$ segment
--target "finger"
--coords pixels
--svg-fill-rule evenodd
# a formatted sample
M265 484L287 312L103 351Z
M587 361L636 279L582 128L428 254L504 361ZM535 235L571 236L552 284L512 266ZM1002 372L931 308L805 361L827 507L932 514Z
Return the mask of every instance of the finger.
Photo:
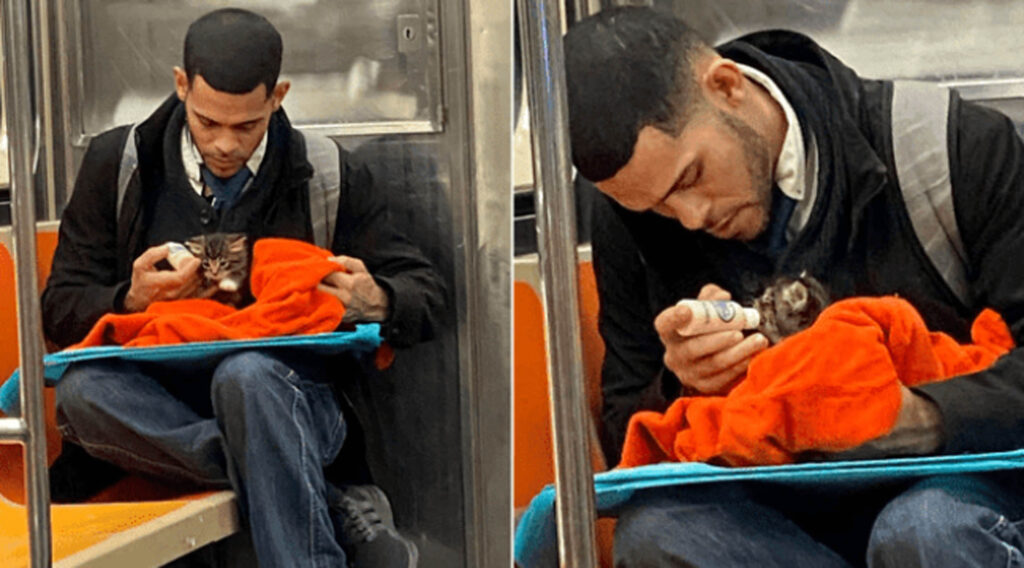
M715 284L711 283L704 285L698 295L698 300L731 300L731 294L727 291Z
M200 260L193 256L185 258L179 262L178 268L174 271L191 276L196 274L201 264Z
M677 330L685 326L692 318L692 312L688 306L682 305L677 305L667 308L659 313L654 322L655 328L664 344L677 343L683 339L678 335Z
M345 272L335 272L330 274L321 281L337 289L349 290L353 287L355 280L354 276L352 274Z
M756 333L744 339L737 344L698 360L693 363L694 375L700 377L708 377L716 375L749 359L754 355L765 349L768 345L768 341L763 335Z
M354 257L340 255L329 259L345 267L349 272L356 273L367 273L368 271L362 260Z
M727 330L690 337L676 347L683 356L691 360L696 360L708 357L732 347L742 342L744 338L743 333L737 330Z
M169 255L170 251L168 245L160 245L149 248L145 251L134 261L132 268L144 270L155 270L155 264L160 261L166 259Z
M730 390L737 381L744 376L752 357L739 361L739 362L711 376L695 380L691 385L699 391L705 394L720 394Z
M319 291L327 293L339 299L343 304L347 304L351 296L347 290L336 288L322 284L320 284L316 287Z

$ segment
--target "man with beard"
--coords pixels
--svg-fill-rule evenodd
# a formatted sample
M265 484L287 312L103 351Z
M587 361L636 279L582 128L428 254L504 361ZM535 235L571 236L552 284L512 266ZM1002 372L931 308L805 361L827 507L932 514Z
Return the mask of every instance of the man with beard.
M898 294L918 307L929 327L968 340L970 323L985 306L1002 313L1019 343L1024 336L1024 272L1007 261L1024 256L1024 148L1008 118L935 86L863 79L807 37L784 31L754 33L713 49L682 22L647 8L607 9L571 28L565 42L573 164L603 193L595 207L593 250L601 308L599 326L607 348L603 368L605 451L611 464L617 462L628 418L637 410L662 410L678 395L724 394L739 380L753 357L768 346L765 336L729 331L683 338L677 332L693 315L675 302L682 298L751 300L774 278L806 271L825 283L834 299L858 295ZM934 477L846 491L736 483L649 493L620 511L615 546L616 566L853 566L970 566L1002 565L1023 559L1024 479L1012 473ZM899 419L891 433L839 457L945 454L1010 450L1024 446L1024 350L1016 349L985 371L903 391Z
M346 308L343 323L380 322L384 339L398 348L431 338L444 308L444 286L435 268L392 223L385 184L375 183L369 169L329 139L303 133L292 127L281 105L290 83L278 80L283 47L279 33L266 18L245 10L225 7L193 21L184 40L184 65L173 70L175 92L143 122L110 130L91 140L61 222L58 244L42 302L45 334L61 347L79 342L103 314L141 312L155 302L211 295L203 286L199 258L188 258L172 269L159 269L171 252L165 243L213 233L245 233L251 242L264 237L294 238L332 249L339 267L318 288L338 297ZM56 388L57 423L66 442L125 470L204 487L234 489L261 566L415 566L417 548L392 527L390 507L381 489L371 485L335 486L323 473L338 457L350 427L335 387L364 370L356 358L319 356L308 351L278 349L235 352L207 365L104 360L72 364Z

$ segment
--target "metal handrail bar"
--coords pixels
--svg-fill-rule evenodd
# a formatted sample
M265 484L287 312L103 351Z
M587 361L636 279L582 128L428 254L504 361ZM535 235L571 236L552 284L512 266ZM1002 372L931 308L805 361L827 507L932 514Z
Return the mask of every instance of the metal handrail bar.
M568 124L560 11L557 2L545 0L518 0L521 34L530 108L541 293L545 310L549 384L552 409L559 558L562 567L591 567L596 565L594 494L589 456L588 415L583 374L578 302L576 248L576 224L569 155Z
M28 2L20 0L5 0L2 5L4 58L4 99L7 105L7 130L10 141L9 152L12 201L12 238L14 251L21 379L20 388L21 415L25 425L25 475L30 561L33 568L49 567L52 562L50 514L43 398L43 346L36 266L35 215L32 150L40 141L33 140L34 122L32 103L30 46L26 33L29 28Z
M0 418L0 441L16 441L21 442L26 439L27 427L24 421L20 418Z

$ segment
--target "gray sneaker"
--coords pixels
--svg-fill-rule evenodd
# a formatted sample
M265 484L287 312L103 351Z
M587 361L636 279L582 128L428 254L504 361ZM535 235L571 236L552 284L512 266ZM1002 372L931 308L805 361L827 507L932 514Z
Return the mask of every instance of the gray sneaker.
M392 512L388 499L382 490L375 485L337 486L328 484L328 504L339 542L348 557L349 566L356 568L415 568L418 563L418 550L414 543L400 535L394 525Z

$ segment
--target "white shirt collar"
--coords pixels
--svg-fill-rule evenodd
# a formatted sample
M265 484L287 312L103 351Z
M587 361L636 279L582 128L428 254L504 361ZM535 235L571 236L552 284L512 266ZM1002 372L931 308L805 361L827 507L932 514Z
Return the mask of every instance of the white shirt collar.
M181 142L181 152L184 169L191 186L199 195L203 195L204 183L201 176L200 168L203 163L202 157L192 140L190 130L186 121L182 129ZM254 177L258 172L266 151L267 141L267 133L265 132L259 144L245 164ZM243 191L252 185L247 183Z
M787 228L787 237L791 240L801 230L808 220L816 198L817 182L817 149L813 137L806 146L796 113L780 89L772 79L762 72L747 65L737 64L743 74L749 79L764 87L782 109L787 121L787 128L784 138L782 148L775 166L774 180L782 193L798 202Z

